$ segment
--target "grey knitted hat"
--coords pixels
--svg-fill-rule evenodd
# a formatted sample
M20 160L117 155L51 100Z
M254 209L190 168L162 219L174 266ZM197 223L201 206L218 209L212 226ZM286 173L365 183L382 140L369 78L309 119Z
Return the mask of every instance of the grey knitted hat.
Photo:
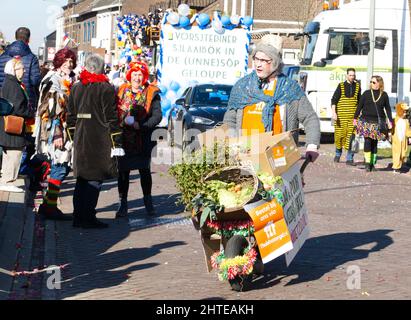
M272 59L274 61L278 61L278 65L281 61L282 42L282 38L279 36L271 34L270 34L263 36L256 46L252 53L252 57L254 57L257 52L262 52Z

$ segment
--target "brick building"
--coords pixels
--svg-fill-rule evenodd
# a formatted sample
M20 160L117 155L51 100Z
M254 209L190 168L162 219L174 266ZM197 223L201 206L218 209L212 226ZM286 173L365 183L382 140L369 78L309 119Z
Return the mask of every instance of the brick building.
M115 45L115 41L114 37L115 31L115 19L120 13L120 9L122 4L122 0L68 0L67 5L63 7L63 14L57 21L57 49L64 47L63 38L65 34L72 40L66 45L78 52L79 63L82 64L88 53L96 53L105 57L109 63L114 55Z

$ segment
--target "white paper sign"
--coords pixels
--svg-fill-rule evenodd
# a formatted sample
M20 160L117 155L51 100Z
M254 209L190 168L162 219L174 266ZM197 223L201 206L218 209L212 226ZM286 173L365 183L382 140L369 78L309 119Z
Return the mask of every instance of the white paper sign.
M162 35L161 44L162 48L161 83L176 81L182 86L191 81L197 81L200 83L207 83L212 82L224 84L233 84L246 74L247 66L247 49L249 42L248 31L242 28L238 28L231 30L227 30L221 35L216 33L213 28L202 30L197 26L193 26L189 31L183 28L178 29L166 23L162 28Z
M291 263L294 258L303 245L309 234L308 220L307 211L305 203L300 171L301 163L297 163L286 172L282 176L284 183L283 191L284 197L284 215L291 237L293 245L293 249L285 254L287 266Z

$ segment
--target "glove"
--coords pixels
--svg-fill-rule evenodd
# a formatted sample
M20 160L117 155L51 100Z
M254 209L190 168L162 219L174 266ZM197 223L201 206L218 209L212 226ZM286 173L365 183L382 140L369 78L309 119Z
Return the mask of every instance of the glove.
M313 144L309 144L307 147L305 157L306 155L306 159L310 159L311 162L313 162L318 158L319 154L317 150L317 146Z
M125 155L125 153L124 149L120 148L112 148L111 151L111 157L112 157L116 156L121 157Z

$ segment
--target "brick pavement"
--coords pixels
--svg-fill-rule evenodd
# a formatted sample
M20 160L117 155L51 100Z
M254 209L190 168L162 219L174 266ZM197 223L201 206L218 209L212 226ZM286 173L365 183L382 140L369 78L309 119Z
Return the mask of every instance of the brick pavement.
M45 260L48 264L69 265L62 270L61 290L48 290L45 286L46 277L43 277L42 299L281 299L410 299L411 293L410 260L408 256L411 226L409 215L411 200L411 174L396 175L385 170L388 160L380 161L378 172L368 173L358 167L347 167L344 163L336 164L332 162L332 145L324 145L321 150L322 155L315 164L309 166L306 171L305 197L309 213L310 237L288 269L282 257L266 265L266 274L254 281L252 290L240 293L232 291L227 283L219 282L214 272L207 274L199 235L185 218L186 213L174 204L177 194L173 179L167 176L167 166L153 166L154 188L153 192L158 216L152 220L145 216L138 176L134 174L130 190L130 200L131 213L128 219L114 220L117 198L116 181L105 183L98 207L98 217L111 224L107 230L91 230L73 229L68 222L46 222ZM361 271L361 290L347 290L347 269L357 265ZM61 207L65 212L72 212L71 196L75 181L70 177L64 185Z
M408 235L411 230L409 207L411 203L411 175L405 174L399 176L383 169L388 161L382 161L380 172L368 173L358 168L347 167L344 163L336 164L332 162L332 146L328 145L322 149L323 156L307 169L305 194L309 215L311 236L289 268L281 257L266 265L266 275L255 280L251 291L239 293L230 290L228 284L219 282L215 274L206 271L199 235L186 219L181 207L174 206L177 192L173 180L166 174L167 166L153 166L154 178L154 197L159 216L152 220L145 216L137 174L134 178L130 190L132 211L128 220L113 220L117 197L115 181L106 184L100 198L98 216L110 224L110 228L106 230L85 230L73 229L68 223L56 222L57 241L56 246L56 264L70 264L63 272L62 290L57 290L56 299L311 299L402 299L411 297L408 250L411 241ZM347 268L354 265L361 269L361 290L347 290ZM62 209L71 212L71 196L63 197ZM64 188L69 191L75 181L70 180Z

